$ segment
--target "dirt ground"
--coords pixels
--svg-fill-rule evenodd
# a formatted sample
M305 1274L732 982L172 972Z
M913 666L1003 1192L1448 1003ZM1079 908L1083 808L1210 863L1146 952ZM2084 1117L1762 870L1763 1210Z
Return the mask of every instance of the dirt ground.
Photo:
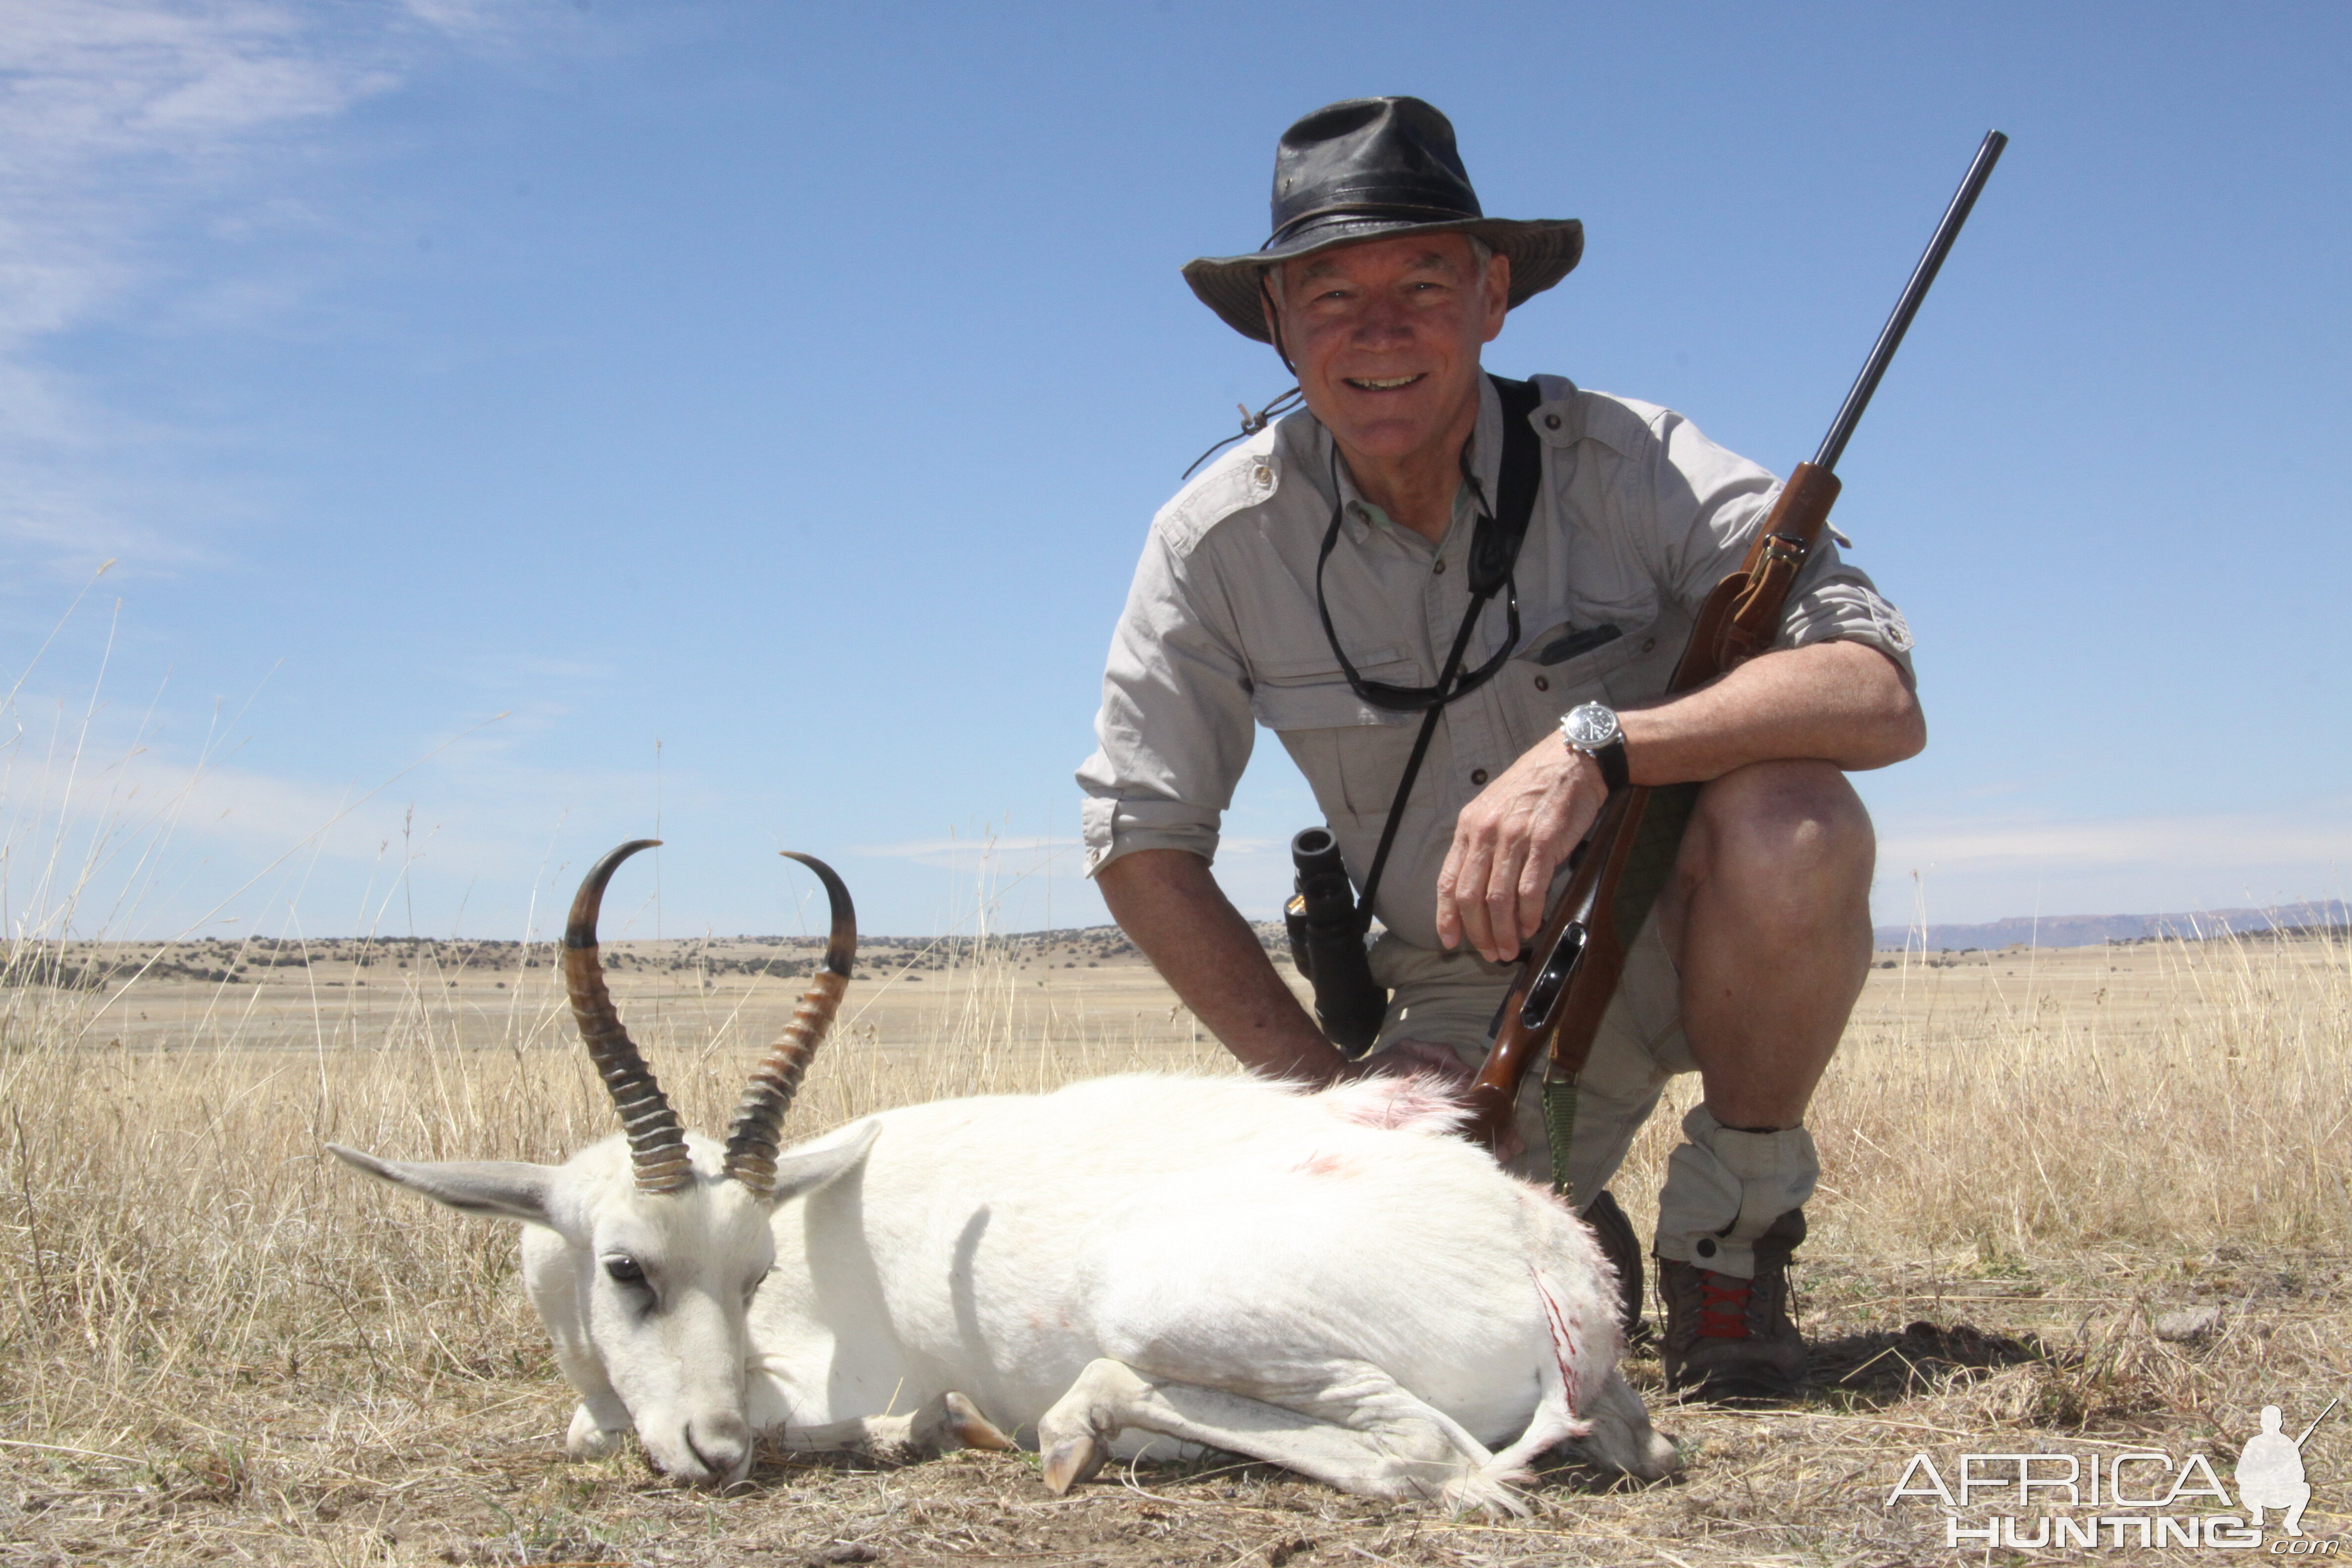
M2345 1386L2352 1288L2343 1259L2268 1260L2258 1269L2218 1258L2205 1279L2157 1280L2116 1268L2065 1280L1900 1279L1816 1257L1806 1268L1813 1388L1799 1407L1738 1412L1659 1399L1654 1360L1631 1369L1685 1459L1682 1474L1656 1487L1631 1487L1570 1464L1540 1477L1525 1520L1479 1521L1357 1500L1263 1466L1216 1462L1111 1473L1061 1500L1045 1491L1032 1456L965 1453L901 1468L764 1452L747 1485L716 1499L667 1488L635 1457L571 1465L556 1450L571 1402L520 1323L502 1364L435 1368L404 1394L342 1386L290 1366L224 1369L186 1387L217 1396L175 1414L184 1442L175 1464L16 1449L0 1493L0 1563L194 1562L511 1564L947 1563L1188 1564L1951 1563L1941 1508L1916 1500L1885 1506L1910 1455L1925 1451L1952 1478L1959 1453L2206 1453L2223 1479L2262 1398L2283 1401L2299 1425ZM2305 1464L2324 1496L2303 1521L2309 1539L2341 1541L2352 1449L2339 1425L2315 1434ZM2222 1303L2226 1325L2210 1343L2175 1347L2149 1336L2148 1313L2168 1301ZM1969 1562L2092 1559L2110 1552L1968 1552ZM310 1449L297 1486L266 1450ZM233 1406L265 1431L215 1429L210 1413Z
M499 1072L570 1082L544 968L330 957L234 984L184 974L142 982L42 1070L4 1084L7 1326L0 1342L0 1565L201 1562L346 1564L1087 1563L1091 1564L1875 1563L2130 1560L2216 1550L2143 1549L2130 1526L2097 1548L1948 1544L1947 1531L2058 1515L2208 1516L2210 1498L2163 1508L2018 1507L1983 1490L1962 1510L1892 1493L1918 1453L1957 1486L1963 1455L2162 1456L2165 1477L2200 1453L2234 1500L2233 1463L2266 1403L2282 1405L2291 1435L2352 1387L2352 1248L2346 1246L2343 952L2325 944L2224 952L2155 945L1902 961L1874 971L1819 1122L1830 1174L1799 1277L1812 1360L1807 1398L1788 1409L1733 1410L1669 1401L1646 1354L1628 1368L1685 1459L1671 1481L1631 1487L1564 1460L1527 1492L1528 1518L1481 1521L1354 1499L1265 1467L1224 1461L1110 1472L1063 1500L1045 1490L1033 1456L966 1453L902 1468L763 1452L749 1483L722 1497L668 1489L634 1454L572 1465L559 1451L572 1402L516 1282L511 1234L353 1185L315 1160L320 1103L393 1144L404 1100L434 1093L467 1107L480 1156L547 1158L599 1129L593 1097L520 1118ZM930 1092L1032 1082L1144 1063L1213 1067L1214 1048L1133 955L1079 938L969 965L871 963L810 1089L822 1123L902 1097L919 1063ZM782 1018L793 984L652 949L614 967L618 998L658 1063L698 1037L738 1054ZM2300 1118L2334 1116L2271 1166L2211 1170L2248 1140L2213 1130L2214 1093L2165 1089L2190 1062L2259 1047L2266 1085L2305 1062ZM2338 1552L2352 1518L2352 1423L2339 1405L2305 1443L2306 1541ZM139 1235L140 1182L217 1186L156 1236ZM1641 1225L1664 1144L1650 1137L1619 1185ZM386 1078L356 1110L345 1083L299 1090L301 1063L358 1078L362 1058ZM104 1152L125 1114L178 1127L137 1158ZM1870 1163L1910 1132L1941 1162ZM52 1126L55 1083L92 1107ZM2098 1087L2107 1070L2149 1092L2119 1101ZM77 1232L61 1212L79 1200L96 1216Z

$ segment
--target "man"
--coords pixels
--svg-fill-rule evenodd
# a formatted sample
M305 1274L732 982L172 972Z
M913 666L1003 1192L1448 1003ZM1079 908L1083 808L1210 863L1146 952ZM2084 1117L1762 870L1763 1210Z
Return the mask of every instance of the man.
M1619 1262L1638 1279L1639 1247L1603 1188L1672 1074L1697 1070L1704 1091L1670 1160L1655 1235L1669 1384L1718 1398L1784 1397L1801 1387L1804 1350L1786 1310L1788 1264L1819 1169L1802 1116L1865 977L1874 838L1844 772L1896 763L1925 743L1901 616L1824 540L1792 592L1780 645L1704 689L1661 700L1699 604L1738 563L1778 490L1769 473L1713 445L1675 413L1538 376L1524 422L1540 449L1540 483L1507 591L1476 607L1458 672L1437 721L1377 890L1373 976L1393 992L1371 1064L1470 1077L1521 944L1536 932L1555 877L1613 782L1700 786L1671 874L1640 934L1585 1072L1570 1149L1547 1149L1531 1075L1512 1168L1540 1181L1560 1173L1589 1217L1623 1228ZM1367 875L1423 720L1393 689L1434 688L1472 609L1470 545L1499 492L1505 395L1479 364L1511 308L1560 280L1581 256L1580 223L1484 218L1444 115L1415 99L1333 104L1292 126L1276 152L1273 236L1258 253L1192 263L1186 279L1230 327L1272 344L1297 374L1306 405L1211 466L1157 516L1110 651L1096 752L1080 770L1088 863L1117 921L1238 1058L1263 1072L1318 1083L1352 1070L1292 995L1210 873L1219 820L1263 722L1305 772L1360 887ZM1562 718L1576 710L1582 751L1563 742Z

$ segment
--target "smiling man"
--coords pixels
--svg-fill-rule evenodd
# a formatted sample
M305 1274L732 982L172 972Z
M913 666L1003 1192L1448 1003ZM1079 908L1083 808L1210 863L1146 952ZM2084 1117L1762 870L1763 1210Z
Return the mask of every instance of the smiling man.
M1504 382L1480 366L1511 309L1561 280L1581 257L1580 223L1485 218L1442 113L1416 99L1386 97L1330 105L1290 127L1276 151L1273 236L1258 252L1189 265L1192 289L1233 329L1271 344L1297 375L1306 407L1257 434L1186 486L1157 516L1109 655L1097 752L1080 770L1088 862L1117 920L1204 1024L1253 1068L1315 1083L1360 1070L1323 1037L1211 875L1219 822L1263 723L1299 765L1381 928L1370 965L1390 999L1369 1066L1467 1078L1555 879L1614 785L1660 784L1688 819L1582 1077L1570 1147L1549 1147L1530 1074L1513 1168L1563 1185L1636 1281L1640 1247L1605 1187L1671 1076L1697 1071L1703 1087L1669 1162L1654 1238L1669 1384L1717 1398L1785 1398L1802 1386L1804 1349L1787 1311L1787 1270L1819 1167L1803 1116L1866 973L1874 837L1844 773L1899 762L1925 743L1902 616L1824 541L1793 590L1780 646L1703 689L1663 700L1697 607L1739 561L1779 490L1774 476L1711 443L1678 414L1547 376Z

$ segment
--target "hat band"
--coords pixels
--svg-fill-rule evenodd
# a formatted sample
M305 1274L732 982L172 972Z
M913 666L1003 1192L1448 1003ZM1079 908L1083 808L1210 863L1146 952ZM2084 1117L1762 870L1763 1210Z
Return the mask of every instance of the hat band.
M1456 208L1409 204L1384 203L1353 205L1318 209L1293 219L1282 226L1261 247L1261 252L1274 250L1307 230L1335 220L1352 218L1392 218L1402 223L1460 222L1468 223L1482 221L1481 213Z

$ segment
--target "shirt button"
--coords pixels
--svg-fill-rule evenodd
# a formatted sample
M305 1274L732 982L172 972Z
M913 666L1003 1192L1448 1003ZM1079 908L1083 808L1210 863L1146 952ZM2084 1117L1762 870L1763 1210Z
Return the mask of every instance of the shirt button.
M1439 558L1433 566L1433 574L1444 574L1446 569L1446 563L1444 560Z
M1489 774L1486 770L1481 768L1473 771L1470 776L1473 784L1482 786L1487 783Z
M1273 481L1273 474L1271 468L1265 465L1259 465L1253 470L1253 477L1255 482L1262 486L1270 486Z
M1561 418L1556 414L1545 416L1544 422L1547 427L1553 430L1559 430L1561 426Z
M1642 646L1642 652L1646 653L1654 650L1656 645L1656 638L1649 637L1644 640Z
M1548 678L1538 675L1534 679L1534 687L1540 692L1548 692L1549 689Z

